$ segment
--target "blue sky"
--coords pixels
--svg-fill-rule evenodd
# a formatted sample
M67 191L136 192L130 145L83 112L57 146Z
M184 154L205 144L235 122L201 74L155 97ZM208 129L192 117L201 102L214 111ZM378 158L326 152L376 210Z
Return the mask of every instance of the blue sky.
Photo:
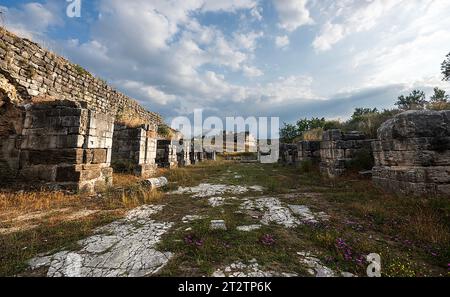
M16 33L38 42L89 70L129 96L134 97L150 110L161 113L167 120L179 115L188 115L196 108L204 108L206 115L229 116L280 116L282 121L292 122L301 117L322 116L335 119L346 119L355 107L392 108L397 96L417 87L429 92L436 86L449 90L449 84L441 81L440 64L450 49L450 0L230 0L226 1L208 0L153 1L149 0L82 0L81 18L69 18L66 14L67 0L22 1L0 0L0 8L3 12L5 26Z

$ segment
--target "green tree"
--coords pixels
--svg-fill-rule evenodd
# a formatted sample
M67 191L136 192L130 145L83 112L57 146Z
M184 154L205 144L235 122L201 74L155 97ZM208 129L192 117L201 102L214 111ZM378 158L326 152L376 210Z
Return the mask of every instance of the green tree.
M436 87L435 89L434 87L434 93L430 98L430 102L432 103L436 103L447 102L449 98L449 95L447 95L445 90L440 89Z
M299 133L297 128L295 125L284 123L284 125L280 130L280 138L282 142L286 143L290 143L294 140L293 139L299 136Z
M450 109L449 95L447 95L445 91L438 88L434 88L434 94L430 97L430 101L428 105L428 109L433 110L445 110Z
M408 96L404 96L404 95L399 96L397 101L395 104L399 109L404 110L419 110L424 109L427 103L426 99L425 94L423 91L417 90L413 90Z
M326 121L325 118L312 118L308 120L307 118L297 121L297 126L299 134L300 136L303 132L318 128L323 128L324 125Z
M441 66L441 70L444 77L444 79L442 80L449 81L450 79L450 52L446 57L446 61L445 59Z
M358 119L363 116L368 114L377 113L378 113L378 109L376 108L355 108L355 110L352 116L352 119Z

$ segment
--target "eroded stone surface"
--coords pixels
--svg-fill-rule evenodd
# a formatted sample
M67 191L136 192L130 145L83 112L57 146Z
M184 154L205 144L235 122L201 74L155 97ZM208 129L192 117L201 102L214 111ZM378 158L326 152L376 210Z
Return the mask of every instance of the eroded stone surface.
M199 185L195 187L181 187L176 191L171 192L170 194L193 194L192 197L197 198L209 197L218 196L226 194L230 194L237 195L246 193L250 191L261 192L263 191L263 188L259 186L253 186L249 187L219 184L211 184L205 183Z
M187 215L182 218L182 222L186 224L187 223L198 220L204 219L204 216L196 215Z
M301 263L305 264L309 269L308 268L308 273L316 277L336 277L336 273L331 269L322 264L320 260L316 257L307 252L299 252L297 253L301 258Z
M260 220L262 224L267 225L271 223L275 223L290 228L297 226L304 223L317 223L322 220L327 220L328 216L322 212L315 215L307 206L301 205L289 205L287 208L279 199L272 197L263 197L253 200L247 199L241 204L241 209L252 212L253 211L258 211L262 213L262 217Z
M208 201L209 205L213 207L217 207L221 206L225 203L225 199L222 197L212 197L208 199Z
M294 273L290 273L270 271L264 271L257 262L256 259L252 259L249 264L245 264L241 262L237 262L223 268L217 270L213 273L212 277L294 277L299 276Z
M154 274L166 264L171 257L171 253L157 251L154 247L159 242L162 235L170 229L173 224L165 222L156 222L149 217L160 211L164 206L156 206L146 205L130 211L124 219L116 221L108 225L97 229L94 235L78 242L81 248L78 252L64 251L32 259L29 264L32 269L43 267L50 267L46 276L53 277L136 277Z
M239 231L245 232L249 232L260 229L263 226L259 225L249 225L247 226L238 226L237 229Z
M211 222L210 229L213 230L227 230L226 224L224 220L212 220Z

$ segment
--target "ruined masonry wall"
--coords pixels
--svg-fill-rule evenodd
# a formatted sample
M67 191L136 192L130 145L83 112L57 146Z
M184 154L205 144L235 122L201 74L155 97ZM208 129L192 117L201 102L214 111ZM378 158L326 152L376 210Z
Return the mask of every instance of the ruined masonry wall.
M155 160L156 156L156 126L143 125L135 128L126 127L125 125L116 124L114 129L112 157L112 165L114 169L119 169L116 171L120 171L121 167L130 167L136 175L146 178L153 176L156 172L156 164Z
M297 160L298 162L307 161L320 162L320 141L301 141L297 143L297 150L298 156Z
M177 151L177 161L179 166L187 166L191 165L190 154L191 150L191 144L187 141L182 141L184 142L180 145L178 150Z
M320 167L321 172L328 175L330 177L342 176L347 171L349 162L353 160L357 156L359 152L363 151L372 152L371 144L373 140L367 140L364 134L357 132L344 133L340 130L336 129L325 131L323 135L323 140L320 144L320 156L321 160Z
M145 123L151 123L158 124L163 123L162 117L156 113L147 111L136 101L113 89L101 80L95 78L81 68L60 57L42 48L29 40L20 38L0 27L0 73L7 77L16 88L22 100L28 100L35 96L47 96L59 100L64 99L74 101L87 102L87 109L98 112L123 115L131 119L138 119Z
M293 144L280 143L280 150L279 154L280 154L279 162L285 164L296 164L298 160L298 157L297 146Z
M79 103L67 101L31 106L26 110L26 116L20 148L20 157L18 161L19 176L26 180L49 183L53 186L59 186L70 189L86 191L93 191L112 183L112 168L110 168L113 130L114 126L113 119L104 114L91 111L81 107Z
M178 166L177 155L177 145L173 144L171 140L158 140L157 143L157 149L156 162L159 167L164 168L175 168Z
M375 160L375 166L373 170L373 182L384 189L399 193L418 196L425 195L443 195L450 196L450 111L409 111L396 116L383 124L378 131L378 140L373 143L373 148Z

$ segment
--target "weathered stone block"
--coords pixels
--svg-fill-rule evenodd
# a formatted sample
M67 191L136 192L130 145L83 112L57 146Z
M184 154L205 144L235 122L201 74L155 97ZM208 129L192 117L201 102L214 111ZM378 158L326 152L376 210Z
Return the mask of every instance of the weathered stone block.
M380 187L398 193L417 196L442 195L450 196L449 186L450 182L450 144L449 111L438 112L434 111L409 111L396 116L382 125L378 132L378 141L374 142L373 146L376 165L374 169L373 182Z

